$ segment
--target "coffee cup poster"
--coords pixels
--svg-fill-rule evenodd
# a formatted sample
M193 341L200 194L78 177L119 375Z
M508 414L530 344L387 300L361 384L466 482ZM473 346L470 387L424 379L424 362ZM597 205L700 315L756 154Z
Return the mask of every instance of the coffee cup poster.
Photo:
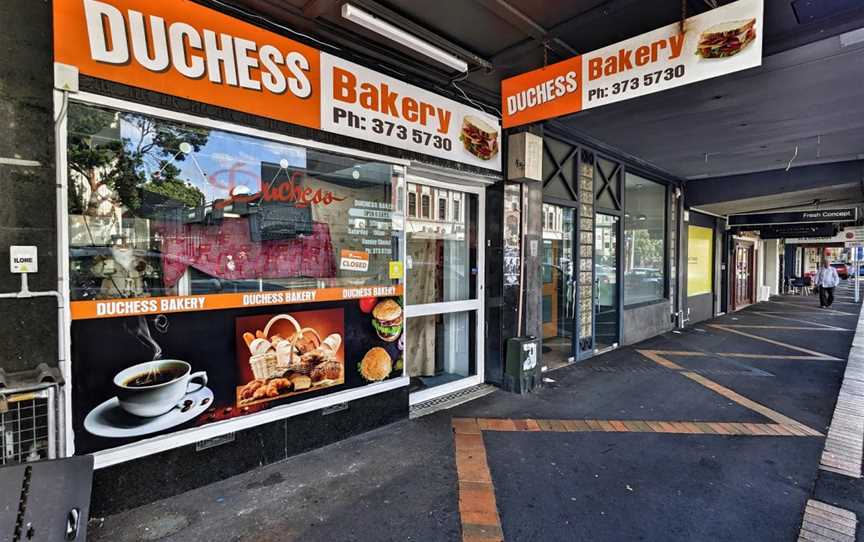
M76 453L91 453L148 438L260 412L302 400L399 377L403 369L402 297L368 297L325 302L238 308L203 312L181 312L79 320L73 322L73 404Z

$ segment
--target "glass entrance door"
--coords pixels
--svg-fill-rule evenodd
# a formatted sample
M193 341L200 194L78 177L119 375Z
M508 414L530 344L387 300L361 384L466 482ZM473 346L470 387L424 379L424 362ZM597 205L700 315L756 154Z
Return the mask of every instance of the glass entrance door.
M406 321L405 369L411 380L411 404L482 382L483 265L483 188L473 189L409 177L407 185L406 216Z
M543 364L549 370L557 368L575 360L574 341L576 312L575 291L576 283L574 275L574 234L575 208L567 207L543 203L543 214L542 294Z
M595 349L600 350L616 346L619 342L619 309L618 252L619 217L598 213L596 217L595 228L595 263L594 267L595 279L594 297L595 323Z

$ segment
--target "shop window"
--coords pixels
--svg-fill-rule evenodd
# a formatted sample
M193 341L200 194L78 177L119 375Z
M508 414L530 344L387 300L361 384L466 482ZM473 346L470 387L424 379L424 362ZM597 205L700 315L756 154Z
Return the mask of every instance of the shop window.
M627 172L625 182L625 241L623 249L624 275L624 300L626 305L630 305L663 299L665 295L666 211L666 187L633 174Z
M417 217L417 194L411 191L408 195L408 215L412 217Z
M71 103L68 122L70 285L72 300L154 297L172 295L333 287L389 283L388 264L398 254L389 217L393 200L394 166L213 129L192 126L140 114ZM362 264L350 269L340 264L340 257L346 250L358 255Z

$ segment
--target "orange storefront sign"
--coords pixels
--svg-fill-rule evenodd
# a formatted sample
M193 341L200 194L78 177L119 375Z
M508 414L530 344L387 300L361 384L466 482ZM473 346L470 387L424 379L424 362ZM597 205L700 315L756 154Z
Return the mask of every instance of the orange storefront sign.
M498 144L500 133L498 119L481 111L266 30L188 0L54 0L54 62L76 67L83 75L299 125L498 171L501 160ZM466 144L461 133L468 127L476 127L479 121L484 129L486 147Z
M403 289L402 284L390 285L351 287L338 287L315 289L296 289L292 290L160 297L115 299L84 301L75 301L70 304L71 315L73 320L165 314L276 305L295 304L356 299L367 297L389 297L402 295Z
M507 128L573 113L582 109L582 91L581 87L582 57L577 56L549 66L522 74L502 81L502 99L503 127Z
M320 51L186 0L159 2L144 0L54 0L54 61L75 66L85 75L212 104L314 128L320 128L321 91L320 86Z
M763 0L738 0L686 19L683 23L675 22L654 30L563 61L558 63L502 80L502 125L507 128L567 115L759 66L762 58L762 30L764 7Z

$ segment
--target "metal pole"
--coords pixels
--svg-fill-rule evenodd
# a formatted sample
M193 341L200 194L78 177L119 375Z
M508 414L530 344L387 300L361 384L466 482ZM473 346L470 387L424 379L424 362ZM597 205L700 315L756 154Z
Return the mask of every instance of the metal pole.
M854 275L855 279L854 292L854 301L857 303L860 299L859 291L860 293L860 279L859 275L860 267L860 263L859 254L862 250L862 245L858 245L854 247L854 255L853 259L854 263Z

